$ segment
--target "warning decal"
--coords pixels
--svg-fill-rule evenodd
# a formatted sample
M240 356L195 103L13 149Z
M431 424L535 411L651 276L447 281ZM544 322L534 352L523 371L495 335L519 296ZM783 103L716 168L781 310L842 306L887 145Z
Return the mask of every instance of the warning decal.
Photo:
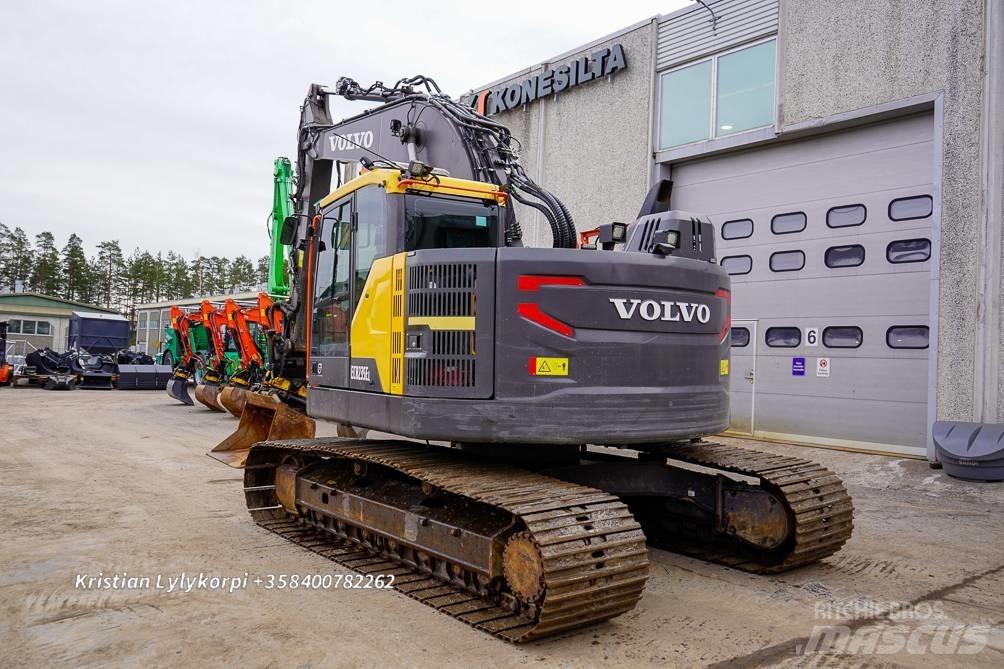
M531 375L540 376L568 376L569 372L569 358L547 357L532 357L529 361L528 371Z
M830 377L830 358L818 358L817 360L816 377Z

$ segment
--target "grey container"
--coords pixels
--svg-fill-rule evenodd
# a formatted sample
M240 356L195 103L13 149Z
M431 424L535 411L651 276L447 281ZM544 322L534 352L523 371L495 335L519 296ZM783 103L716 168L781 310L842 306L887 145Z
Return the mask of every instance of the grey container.
M938 456L946 473L954 477L967 480L996 481L1004 480L1004 425L953 421L937 421L933 427L933 436Z

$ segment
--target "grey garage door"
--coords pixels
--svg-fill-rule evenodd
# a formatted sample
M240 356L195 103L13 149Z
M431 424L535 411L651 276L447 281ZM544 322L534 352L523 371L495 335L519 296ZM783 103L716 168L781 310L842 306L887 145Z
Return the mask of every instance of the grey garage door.
M922 114L772 146L672 165L674 208L707 214L716 225L719 262L733 275L732 429L759 437L923 456L926 442L927 414L929 307L933 205L932 115Z

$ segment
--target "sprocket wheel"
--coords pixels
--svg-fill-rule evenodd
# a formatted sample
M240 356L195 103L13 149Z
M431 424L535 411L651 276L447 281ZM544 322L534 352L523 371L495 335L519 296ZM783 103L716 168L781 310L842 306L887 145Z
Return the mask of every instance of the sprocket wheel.
M534 604L540 601L545 591L545 586L543 576L544 570L543 561L539 548L529 532L517 532L508 539L503 555L503 571L508 585L513 594L524 604Z

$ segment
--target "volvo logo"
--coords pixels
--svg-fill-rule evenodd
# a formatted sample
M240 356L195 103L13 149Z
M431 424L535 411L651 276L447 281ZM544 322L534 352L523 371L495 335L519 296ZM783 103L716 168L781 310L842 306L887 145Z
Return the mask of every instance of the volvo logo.
M327 135L331 151L346 151L361 148L370 148L374 140L374 132L369 130L359 132L342 134L338 135L333 134Z
M711 317L710 309L708 305L686 302L664 301L620 298L608 298L615 307L620 320L630 320L636 314L645 321L652 321L693 322L695 319L702 324L709 322Z

